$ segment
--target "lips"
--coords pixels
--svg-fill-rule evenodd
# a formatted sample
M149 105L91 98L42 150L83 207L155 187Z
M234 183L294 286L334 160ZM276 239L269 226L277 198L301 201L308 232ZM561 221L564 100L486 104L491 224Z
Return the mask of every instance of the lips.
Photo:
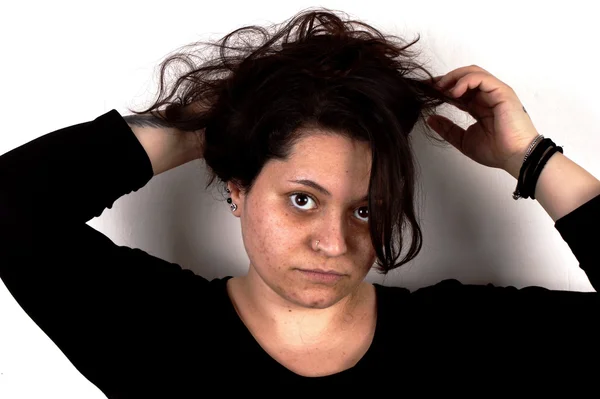
M308 272L333 275L343 276L345 274L332 270L313 269L300 269L300 270Z
M306 280L316 284L334 285L343 279L346 275L333 270L313 269L308 270L304 269L298 269L299 272Z

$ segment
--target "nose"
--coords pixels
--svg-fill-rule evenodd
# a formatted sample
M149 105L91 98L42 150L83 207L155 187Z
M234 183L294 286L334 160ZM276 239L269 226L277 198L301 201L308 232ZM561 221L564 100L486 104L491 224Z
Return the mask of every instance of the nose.
M323 253L324 253L328 256L333 257L344 255L348 250L347 239L346 235L347 231L346 221L342 217L333 215L331 217L323 219L316 237L313 242L319 239L318 250Z

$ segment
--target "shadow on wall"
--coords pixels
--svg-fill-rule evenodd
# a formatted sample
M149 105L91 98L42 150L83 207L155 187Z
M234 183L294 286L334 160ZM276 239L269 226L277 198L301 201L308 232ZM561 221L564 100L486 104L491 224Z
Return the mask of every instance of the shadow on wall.
M521 268L524 259L519 259L518 252L531 250L531 246L518 236L528 236L523 228L514 228L524 222L516 212L510 196L514 179L503 171L490 169L475 163L452 148L433 147L416 129L412 141L418 164L419 178L417 205L424 237L424 245L419 255L413 262L391 272L385 277L373 271L367 277L368 281L406 287L412 290L453 277L465 283L478 284L515 285L528 279ZM243 245L239 219L231 215L226 201L218 201L219 193L205 190L206 174L202 161L195 161L155 177L139 191L123 197L101 216L117 226L110 237L116 242L143 249L151 254L181 265L208 279L246 273L249 262ZM522 285L542 284L537 280Z
M243 245L239 220L230 213L228 204L224 201L217 201L218 193L213 189L209 191L205 190L206 179L204 164L200 161L194 161L154 177L141 189L119 199L111 209L105 211L101 218L110 219L111 230L105 233L116 243L139 248L153 255L178 264L208 279L245 273L249 262Z

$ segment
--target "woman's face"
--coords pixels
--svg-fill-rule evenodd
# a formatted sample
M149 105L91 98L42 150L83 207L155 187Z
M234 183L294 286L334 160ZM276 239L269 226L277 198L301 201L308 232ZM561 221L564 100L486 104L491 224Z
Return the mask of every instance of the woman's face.
M240 193L234 185L229 185L233 202L238 205L235 215L240 217L244 245L250 260L250 273L257 275L261 283L286 300L300 306L314 308L327 308L354 291L363 280L375 261L375 253L371 242L368 224L367 198L371 163L371 152L368 143L359 142L337 135L327 135L318 130L313 130L293 147L291 156L286 161L272 160L266 163L249 194ZM334 271L341 276L324 275L306 272L310 270ZM317 251L314 243L319 240Z

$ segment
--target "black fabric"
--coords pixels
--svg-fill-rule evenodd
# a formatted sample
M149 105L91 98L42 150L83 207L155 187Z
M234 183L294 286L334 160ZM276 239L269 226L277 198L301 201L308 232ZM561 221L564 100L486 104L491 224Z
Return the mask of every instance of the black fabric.
M322 392L315 389L331 388L341 392L357 393L356 388L367 386L374 390L413 385L425 388L450 375L455 383L477 384L486 381L497 386L519 378L548 380L553 375L583 375L590 359L597 359L599 296L595 293L553 291L538 287L524 288L464 285L453 279L411 293L404 288L376 285L378 314L376 332L371 348L355 367L332 376L312 378L298 376L279 364L263 351L238 317L226 292L227 277L210 281L182 267L153 256L141 250L117 245L86 223L124 195L143 187L154 175L147 154L121 115L114 109L91 121L53 131L0 156L0 276L18 303L87 379L103 391L109 398L188 397L225 396L233 391L279 393L273 388L282 383L295 388L291 393ZM600 214L600 195L554 223L555 227L574 253L596 290L600 285L598 245Z

